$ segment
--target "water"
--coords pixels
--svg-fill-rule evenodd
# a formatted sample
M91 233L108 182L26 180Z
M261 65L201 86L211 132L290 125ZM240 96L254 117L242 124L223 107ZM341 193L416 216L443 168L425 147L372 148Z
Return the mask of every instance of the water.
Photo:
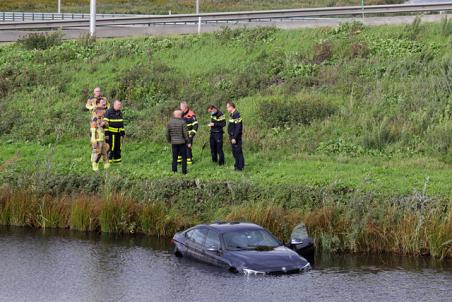
M452 262L440 263L422 258L335 256L318 258L314 269L306 274L275 277L248 277L232 274L219 269L185 259L174 258L168 251L168 241L141 236L110 237L63 231L40 231L18 228L0 228L0 301L260 301L404 301L452 301Z

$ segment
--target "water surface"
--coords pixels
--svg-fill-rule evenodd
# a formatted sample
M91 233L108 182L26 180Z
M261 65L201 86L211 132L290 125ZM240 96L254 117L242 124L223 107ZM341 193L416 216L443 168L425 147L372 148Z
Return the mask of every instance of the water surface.
M423 258L413 258L389 256L381 257L345 256L327 256L319 257L313 270L305 274L275 277L248 277L232 274L207 265L173 257L168 250L168 240L160 240L143 236L104 236L64 231L39 231L21 228L0 228L0 301L260 301L451 301L452 285L452 262L440 263Z

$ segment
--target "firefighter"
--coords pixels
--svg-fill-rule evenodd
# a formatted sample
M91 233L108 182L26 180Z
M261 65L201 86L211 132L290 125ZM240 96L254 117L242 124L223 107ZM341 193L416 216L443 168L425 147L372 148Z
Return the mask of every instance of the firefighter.
M210 128L210 145L212 161L214 162L218 162L219 166L224 165L225 161L224 159L223 144L223 129L226 125L225 115L220 111L213 105L209 105L207 109L211 116L211 121L208 125Z
M94 109L98 107L101 100L105 100L105 104L104 109L107 110L110 106L110 104L107 98L103 96L102 96L100 87L96 87L93 91L93 96L90 97L87 101L86 106L85 104L86 109L90 111L94 117Z
M93 116L91 120L91 137L92 153L91 158L93 171L99 171L99 162L102 158L104 166L104 169L108 169L110 166L108 155L109 146L105 139L105 129L109 126L103 118L104 111L100 108L96 108L93 112Z
M196 117L195 113L190 109L187 103L188 102L181 102L180 105L180 109L182 112L182 117L186 123L188 131L189 137L189 139L187 147L187 164L190 165L193 163L193 157L192 153L193 141L196 134L199 126ZM182 161L182 157L178 157L178 162L181 163Z
M242 145L243 123L240 114L236 109L236 105L232 102L227 102L227 110L230 115L228 126L228 132L229 138L231 145L232 153L235 160L234 167L236 171L240 171L244 170L245 162L242 149Z
M107 110L104 116L104 120L108 123L108 127L106 133L107 137L107 141L110 147L109 154L109 158L111 163L120 163L122 160L121 154L125 132L123 115L121 110L122 104L120 100L115 100L113 106Z

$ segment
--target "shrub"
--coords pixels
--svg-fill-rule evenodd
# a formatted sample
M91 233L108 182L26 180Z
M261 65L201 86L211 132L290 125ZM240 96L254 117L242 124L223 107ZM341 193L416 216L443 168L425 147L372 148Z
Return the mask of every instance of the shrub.
M30 50L43 50L48 49L55 46L61 45L63 41L63 33L59 31L55 31L51 33L31 33L19 39L17 42L20 45L25 49Z
M421 23L422 20L420 16L416 16L412 23L410 25L406 25L405 28L403 35L405 37L412 40L415 40L419 35L422 30Z
M315 120L325 119L335 113L337 109L336 106L324 98L316 95L302 94L293 99L274 98L262 100L258 106L257 112L262 119L266 123L271 127L278 127L286 125L310 125Z
M364 133L363 140L363 144L365 148L370 149L377 149L382 150L386 146L399 140L401 136L401 121L394 118L384 118L381 122L369 120Z
M329 41L321 41L323 42L316 43L314 46L314 51L313 62L317 64L320 64L331 59L333 55L333 44Z

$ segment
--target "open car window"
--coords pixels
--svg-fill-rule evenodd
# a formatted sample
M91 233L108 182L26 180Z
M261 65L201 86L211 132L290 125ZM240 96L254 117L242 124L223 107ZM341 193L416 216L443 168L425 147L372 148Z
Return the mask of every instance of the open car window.
M269 249L277 247L281 245L279 241L274 238L271 234L264 230L239 230L241 231L228 232L223 234L223 238L225 245L226 249L231 250L253 250L263 248L269 248Z
M187 239L198 244L203 245L205 241L207 233L207 229L201 228L196 228L187 232L186 235Z

